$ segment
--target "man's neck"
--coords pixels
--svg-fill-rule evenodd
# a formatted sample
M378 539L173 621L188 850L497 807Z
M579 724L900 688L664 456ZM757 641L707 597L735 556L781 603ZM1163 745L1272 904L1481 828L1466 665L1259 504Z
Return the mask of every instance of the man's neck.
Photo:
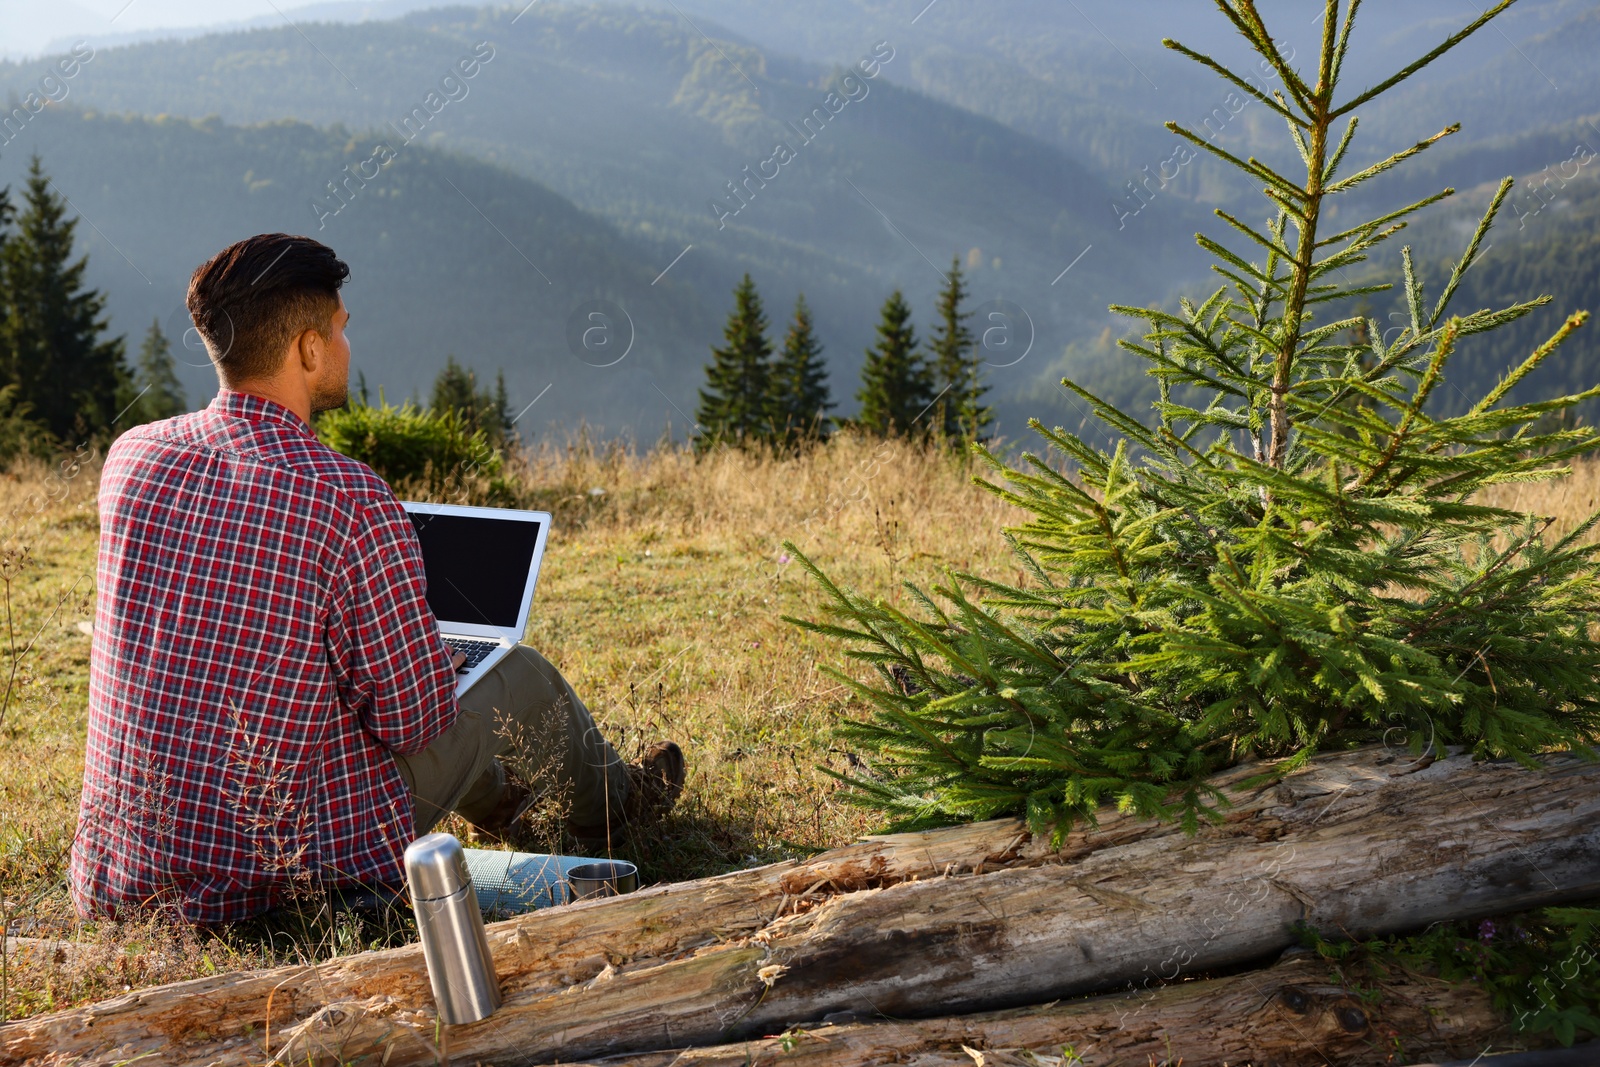
M311 421L311 401L308 391L302 386L297 389L294 384L272 380L257 380L244 382L224 382L222 387L231 391L255 396L274 402L294 413L309 425Z

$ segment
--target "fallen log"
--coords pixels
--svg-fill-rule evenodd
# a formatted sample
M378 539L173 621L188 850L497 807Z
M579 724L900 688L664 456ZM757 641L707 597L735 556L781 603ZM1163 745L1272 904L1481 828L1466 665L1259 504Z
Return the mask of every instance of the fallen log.
M1290 944L1292 922L1363 936L1600 895L1600 766L1565 756L1547 756L1543 772L1456 756L1424 765L1365 750L1324 756L1280 783L1237 795L1222 824L1188 837L1175 827L1108 814L1098 832L1074 832L1057 851L1010 819L945 831L878 839L823 857L526 915L492 927L490 941L507 1001L495 1017L448 1031L455 1062L523 1063L727 1042L838 1012L913 1017L1011 1007L1268 959ZM137 991L116 1000L0 1026L0 1065L58 1054L109 1064L151 1051L174 1066L350 1060L369 1054L395 1067L439 1062L434 1013L419 952L414 946L302 968L284 968ZM1233 786L1261 768L1246 768L1223 779Z
M1476 1056L1447 1063L1420 1064L1415 1067L1591 1067L1600 1062L1600 1047L1592 1042L1571 1047Z
M688 883L669 884L601 902L537 912L489 927L489 942L503 985L558 989L593 978L613 962L672 957L706 945L732 942L763 929L797 900L949 874L982 871L1014 860L1032 838L1016 820L998 820L932 832L879 836L806 860L788 861ZM209 1063L205 1047L234 1039L278 1049L283 1034L328 1006L380 997L433 1009L431 989L419 944L398 949L357 954L316 965L246 971L140 990L80 1008L0 1025L0 1065L28 1063L55 1051L96 1063L94 1051L129 1042L143 1049L179 1049L188 1041L195 1049L194 1064Z
M594 1060L582 1067L729 1067L782 1062L785 1067L864 1067L891 1062L914 1067L986 1067L1059 1062L1093 1067L1148 1063L1223 1064L1271 1063L1277 1067L1322 1067L1329 1063L1373 1062L1376 1050L1415 1063L1417 1057L1476 1055L1489 1046L1509 1047L1509 1033L1483 990L1402 976L1386 983L1376 1003L1341 984L1337 971L1325 961L1301 957L1250 973L1029 1008L916 1021L856 1022L798 1028L760 1039L699 1049L672 1050Z

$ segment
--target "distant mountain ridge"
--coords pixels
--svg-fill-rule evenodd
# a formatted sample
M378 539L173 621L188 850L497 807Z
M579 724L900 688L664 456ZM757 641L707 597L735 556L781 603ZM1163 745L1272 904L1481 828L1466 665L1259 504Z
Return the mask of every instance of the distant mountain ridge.
M638 0L642 5L712 20L756 43L814 59L834 59L855 39L886 35L902 43L914 60L892 72L891 78L1070 150L1087 150L1097 162L1121 171L1148 161L1147 138L1163 139L1160 122L1185 119L1198 102L1219 100L1226 88L1213 76L1160 44L1168 36L1225 61L1254 67L1235 31L1209 4L1183 0L1145 0L1133 5L1062 5L1056 0L988 0L983 4L907 4L897 0L826 0L826 4L774 5L758 0ZM1479 101L1493 92L1493 84L1471 74L1486 65L1546 64L1540 51L1565 38L1595 11L1589 0L1522 0L1444 62L1399 91L1390 107L1402 108L1427 86L1450 85L1436 97L1459 100L1463 89ZM1422 55L1474 17L1473 9L1455 0L1408 0L1403 4L1365 4L1360 14L1345 82L1352 91ZM1324 5L1320 0L1292 0L1267 8L1265 17L1287 55L1312 55ZM1567 111L1542 117L1551 122L1580 109L1586 88L1596 85L1594 68L1561 62L1551 72L1567 93ZM1240 129L1234 135L1254 133L1250 147L1278 143L1278 128ZM1569 49L1581 58L1585 43Z
M343 147L315 174L272 157L261 131L237 131L239 155L220 165L275 184L284 226L327 236L342 249L377 236L349 223L414 164L442 176L486 160L520 232L538 234L549 194L596 225L584 242L609 251L569 271L573 302L643 288L652 341L664 362L645 376L570 395L570 413L616 426L653 404L681 426L734 281L751 270L777 323L802 288L810 297L845 414L879 303L892 287L906 288L925 334L934 291L953 253L969 268L976 302L1004 300L1027 311L1036 356L990 371L1006 429L1038 411L1037 396L1055 396L1050 365L1069 342L1121 328L1105 304L1158 302L1208 286L1191 232L1221 233L1212 205L1259 212L1259 191L1196 160L1165 179L1175 140L1159 123L1171 117L1203 130L1210 115L1220 144L1290 165L1281 126L1259 105L1225 108L1227 85L1160 46L1163 33L1232 59L1240 44L1221 18L1185 0L1106 8L1033 0L908 5L897 0L821 0L798 7L739 0L643 0L640 9L549 0L529 8L427 8L418 0L284 9L296 23L101 49L72 84L68 106L144 115L167 114L252 126L289 117L316 125ZM1525 0L1451 59L1386 102L1363 110L1363 159L1462 119L1463 132L1366 192L1349 209L1381 209L1451 184L1466 188L1512 173L1532 175L1568 159L1600 99L1600 11L1580 0ZM1351 87L1425 51L1472 16L1449 0L1419 0L1407 5L1366 5ZM418 215L394 217L378 305L409 313L394 294L414 291L444 233ZM181 207L157 198L167 216L129 223L114 211L86 235L101 271L117 266L111 240L140 259L140 243L186 223ZM443 357L440 339L471 327L461 318L454 327L395 333L392 392L416 390ZM60 172L64 189L157 163L117 139L101 158L66 151ZM1268 14L1288 53L1309 52L1321 3L1291 0ZM520 325L498 320L486 353L527 331L556 338L563 308L530 302ZM436 179L428 195L456 199L463 236L508 225L498 212L472 210ZM507 272L479 275L484 295L512 307L524 299ZM1595 268L1578 257L1567 275L1539 274L1558 291L1585 292ZM0 65L0 88L25 93L40 73L36 62ZM454 66L481 41L498 50L479 75L465 80ZM1439 234L1460 221L1418 226L1419 254L1433 256ZM1505 245L1506 264L1542 259L1535 241ZM232 179L191 190L200 202L227 201ZM112 293L118 330L138 331L119 309L140 301ZM22 142L7 147L0 172L15 174ZM491 374L493 357L469 351L456 354ZM871 78L854 65L882 50ZM355 12L401 16L352 25ZM630 271L610 276L612 258L630 262Z
M666 398L690 392L699 380L701 339L716 329L718 318L689 287L670 277L652 285L661 251L647 242L623 234L544 187L496 166L416 144L403 149L406 160L357 192L324 231L304 225L308 195L365 158L365 140L291 121L242 128L211 120L102 116L51 108L0 161L0 184L15 184L31 151L46 158L57 188L88 223L80 231L91 258L90 283L108 293L115 328L135 336L157 319L177 347L180 377L192 402L210 396L216 384L208 359L190 334L183 299L190 271L225 243L251 233L287 230L319 234L352 265L346 297L352 311L353 370L395 403L425 388L451 353L490 374L503 367L517 409L539 398L519 428L603 420L608 429L657 434L668 422L685 425ZM601 299L626 307L631 325L617 322L617 349L632 344L626 360L611 367L568 346L573 309Z
M62 53L84 40L100 49L158 40L181 40L218 32L295 23L327 21L354 22L395 17L416 10L438 5L438 0L332 0L300 6L270 5L256 17L211 19L199 24L178 21L132 29L142 11L132 11L133 4L116 4L102 14L66 0L52 0L48 5L25 0L0 0L0 22L9 32L0 45L0 58L18 59Z
M525 10L454 8L417 13L395 21L307 27L311 44L288 26L102 50L74 84L71 104L97 110L259 123L290 115L353 138L351 162L369 169L378 140L399 137L430 93L438 100L413 144L473 155L542 183L653 251L648 266L695 292L698 307L719 308L744 270L753 272L779 321L802 288L811 299L838 393L847 407L882 299L901 286L925 317L953 254L969 266L976 304L1000 298L1024 309L1041 353L1104 316L1107 302L1146 280L1140 258L1168 240L1157 226L1131 239L1117 234L1111 191L1093 170L1050 145L892 82L885 72L905 60L891 41L865 41L837 67L797 61L724 36L707 39L680 19L609 6L549 6ZM299 226L337 231L325 182L346 182L336 170L304 193ZM469 82L451 72L482 41L497 57ZM784 142L796 157L765 178L750 178ZM715 330L676 358L698 370ZM1035 362L995 369L997 385L1035 373ZM29 68L0 65L0 86L16 86ZM797 136L805 116L818 115L815 134ZM673 398L692 410L693 390Z

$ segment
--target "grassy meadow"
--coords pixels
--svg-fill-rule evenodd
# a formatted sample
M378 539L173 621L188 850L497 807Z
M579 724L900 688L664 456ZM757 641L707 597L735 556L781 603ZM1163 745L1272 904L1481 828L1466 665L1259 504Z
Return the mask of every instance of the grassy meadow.
M945 450L845 436L801 456L780 457L725 451L702 457L668 447L642 452L579 440L533 448L513 464L520 502L556 515L527 639L566 673L627 758L658 737L680 741L690 763L686 796L665 823L626 841L615 854L639 862L647 883L703 876L844 844L876 828L874 814L845 803L825 769L846 770L857 757L832 738L832 724L861 710L822 666L842 663L839 649L782 621L783 614L816 617L823 596L781 546L792 539L838 582L904 604L903 580L927 584L951 568L1022 581L998 531L1021 516L973 484L971 461ZM0 889L10 937L0 961L0 1019L59 1009L146 985L237 969L322 958L406 941L414 934L404 914L373 922L310 910L215 931L79 921L65 892L65 862L74 828L81 776L96 535L97 461L16 469L0 477L0 591L4 596L0 664L7 685L0 728ZM1500 488L1494 502L1555 518L1560 533L1600 504L1600 463L1558 482ZM561 849L559 796L538 807L513 843L526 851ZM467 827L453 819L443 826L466 838Z
M874 814L845 803L823 768L846 770L853 756L832 740L831 725L854 710L847 689L820 669L842 661L837 648L782 621L784 614L815 617L822 593L781 548L790 539L837 580L897 601L902 581L929 582L951 567L1019 578L997 531L1017 516L972 483L973 468L965 457L905 443L845 437L801 456L779 458L726 451L699 458L674 448L640 452L577 441L530 450L513 466L521 502L556 515L527 640L563 670L627 758L658 737L676 739L686 751L690 773L683 801L665 823L620 845L616 855L639 862L646 882L698 877L844 844L876 828ZM12 938L67 939L68 948L13 939L0 970L0 1019L53 1010L146 985L227 970L325 957L409 938L404 916L380 925L310 914L212 932L77 921L64 886L81 778L96 536L97 462L63 468L29 467L0 477L0 579L9 579L9 630L0 636L0 665L13 683L0 730L0 885ZM552 797L536 811L514 844L535 852L560 849L560 797ZM443 827L466 837L467 827L453 819Z

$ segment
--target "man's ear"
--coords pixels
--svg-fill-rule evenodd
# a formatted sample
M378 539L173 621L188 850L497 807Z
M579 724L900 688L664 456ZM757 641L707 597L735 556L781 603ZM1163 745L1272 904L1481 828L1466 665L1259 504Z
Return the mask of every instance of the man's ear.
M319 332L314 329L306 329L295 339L293 351L306 375L313 375L322 362L325 342Z

